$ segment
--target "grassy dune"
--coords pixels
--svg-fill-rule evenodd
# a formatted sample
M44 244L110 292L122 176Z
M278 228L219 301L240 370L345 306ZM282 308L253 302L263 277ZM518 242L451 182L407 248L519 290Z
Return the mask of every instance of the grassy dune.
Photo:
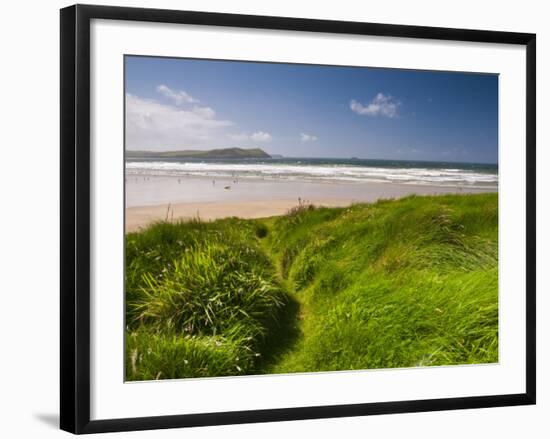
M126 375L129 380L319 371L498 362L498 274L497 269L498 199L496 194L408 197L345 208L316 208L303 204L282 217L254 220L226 219L208 223L194 222L155 225L142 232L128 234L126 247L127 333Z

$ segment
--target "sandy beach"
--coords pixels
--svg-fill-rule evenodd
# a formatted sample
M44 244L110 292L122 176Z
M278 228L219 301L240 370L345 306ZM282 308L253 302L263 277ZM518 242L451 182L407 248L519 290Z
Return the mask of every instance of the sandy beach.
M452 193L466 193L495 192L496 188L437 186L371 182L353 183L315 182L291 180L244 179L234 180L230 178L214 180L206 177L142 176L128 175L126 179L126 232L136 231L155 221L197 218L204 220L213 220L226 217L259 218L285 214L289 209L298 204L300 200L320 206L344 206L360 202L372 202L382 198L398 198L412 194L429 195Z

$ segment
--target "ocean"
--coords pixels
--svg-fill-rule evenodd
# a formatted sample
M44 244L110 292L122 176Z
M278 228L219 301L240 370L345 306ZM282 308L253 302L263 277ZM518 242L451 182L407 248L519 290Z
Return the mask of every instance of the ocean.
M249 179L324 182L347 182L351 183L370 182L456 187L489 188L494 189L498 187L498 165L494 164L385 160L362 159L296 158L253 159L237 160L158 158L126 158L126 174L131 175L189 176L196 176L212 178Z

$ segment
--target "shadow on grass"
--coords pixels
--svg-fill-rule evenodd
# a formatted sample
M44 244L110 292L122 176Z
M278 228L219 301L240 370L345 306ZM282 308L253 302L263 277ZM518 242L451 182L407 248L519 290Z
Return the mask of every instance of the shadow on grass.
M272 367L277 364L283 354L294 347L301 333L299 326L299 317L300 304L293 298L289 296L289 301L281 311L280 318L273 328L269 331L270 335L265 341L261 348L262 356L255 369L255 374L266 374L271 373Z

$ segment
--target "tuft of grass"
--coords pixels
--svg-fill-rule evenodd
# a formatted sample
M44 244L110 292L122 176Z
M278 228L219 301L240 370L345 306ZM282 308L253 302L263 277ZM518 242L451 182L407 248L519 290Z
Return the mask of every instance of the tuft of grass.
M271 261L259 247L254 224L233 219L209 223L197 221L174 223L158 223L141 232L127 235L126 309L127 335L126 363L134 365L126 370L128 380L149 379L251 373L259 360L261 347L277 334L279 319L290 299L277 282ZM204 367L214 361L217 366ZM183 364L172 364L184 360Z
M131 380L302 372L378 368L489 363L498 361L498 194L417 196L340 208L320 208L303 201L284 216L257 220L226 219L210 222L195 221L156 224L141 232L128 234L126 245L126 376Z
M127 333L126 342L127 359L126 364L126 379L131 381L140 380L151 380L185 378L194 378L216 376L232 376L244 374L253 367L257 355L249 345L249 341L241 336L235 339L230 337L214 336L182 336L178 334L141 329Z
M216 243L203 243L191 249L186 249L167 271L166 275L158 279L148 273L144 274L141 299L131 304L136 311L136 320L148 326L192 334L221 334L236 323L245 321L254 336L263 335L265 321L272 317L271 311L284 305L284 296L272 276L249 260L258 251L250 246L230 247Z

